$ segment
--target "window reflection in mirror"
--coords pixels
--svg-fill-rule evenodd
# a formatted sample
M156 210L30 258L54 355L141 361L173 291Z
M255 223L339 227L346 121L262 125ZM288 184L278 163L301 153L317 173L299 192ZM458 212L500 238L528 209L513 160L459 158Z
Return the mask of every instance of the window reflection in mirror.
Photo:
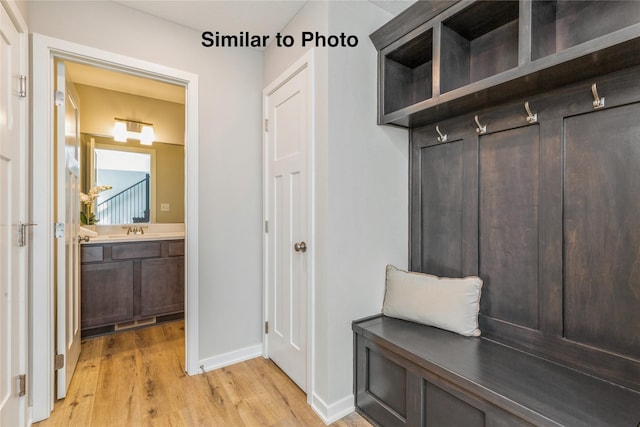
M95 186L108 186L112 188L99 193L94 213L99 224L104 225L135 223L150 223L151 207L150 193L151 170L152 156L155 163L155 153L151 150L139 149L147 152L136 152L110 149L95 147L94 154Z
M98 225L107 225L139 223L184 223L184 146L155 142L151 148L141 147L139 141L131 141L124 143L114 142L113 138L89 134L82 134L81 157L82 192L86 192L95 185L104 185L113 186L111 190L101 192L93 208Z

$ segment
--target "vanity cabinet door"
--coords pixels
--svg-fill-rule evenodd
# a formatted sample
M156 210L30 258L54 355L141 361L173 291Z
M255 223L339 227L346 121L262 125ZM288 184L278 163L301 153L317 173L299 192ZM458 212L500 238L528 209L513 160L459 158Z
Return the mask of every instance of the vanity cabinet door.
M141 311L140 315L144 317L169 314L184 311L184 257L173 257L169 258L141 260L141 288L140 286L141 298L140 303Z
M133 261L94 264L81 264L82 283L81 302L81 328L92 327L132 320L134 311L133 292L134 279L133 268Z

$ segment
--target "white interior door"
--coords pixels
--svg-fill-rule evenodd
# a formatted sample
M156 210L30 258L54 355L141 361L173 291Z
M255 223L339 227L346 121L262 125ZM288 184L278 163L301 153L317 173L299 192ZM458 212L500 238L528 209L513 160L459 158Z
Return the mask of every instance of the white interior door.
M26 373L26 341L27 337L26 322L26 238L20 234L26 218L26 178L27 174L26 161L25 117L21 113L21 100L18 95L21 58L20 35L2 5L0 9L0 426L26 426L26 398L19 376Z
M78 98L71 82L66 75L64 63L57 60L56 67L56 165L57 186L56 203L56 222L64 224L64 236L56 239L56 282L57 300L56 357L64 356L63 366L56 371L57 390L56 397L60 399L66 396L66 392L77 363L80 352L80 300L79 237L80 188L79 115Z
M268 324L268 356L305 392L307 387L308 259L310 249L309 232L308 186L309 110L308 68L305 67L272 92L266 94L266 110L268 122L266 160L268 234L267 238Z

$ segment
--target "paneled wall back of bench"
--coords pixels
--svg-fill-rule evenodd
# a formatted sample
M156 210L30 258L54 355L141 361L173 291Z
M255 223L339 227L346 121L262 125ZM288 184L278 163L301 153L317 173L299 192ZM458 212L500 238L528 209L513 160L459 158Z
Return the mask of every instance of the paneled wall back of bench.
M481 328L483 335L640 391L640 204L640 69L633 68L478 112L470 114L411 129L410 192L411 196L411 270L447 276L479 275L484 281L481 303ZM594 109L591 88L593 82L606 103L604 108ZM524 102L538 115L536 123L527 123ZM447 136L447 142L439 142L435 126ZM478 124L487 126L487 133L477 133Z

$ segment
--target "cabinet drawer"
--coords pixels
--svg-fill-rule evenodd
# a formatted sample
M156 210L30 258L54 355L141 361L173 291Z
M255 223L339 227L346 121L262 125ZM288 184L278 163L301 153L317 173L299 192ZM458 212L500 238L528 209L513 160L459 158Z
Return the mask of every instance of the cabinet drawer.
M81 246L81 263L95 262L99 262L104 260L104 246Z
M112 259L117 260L127 259L144 258L161 257L161 242L149 242L147 243L138 243L114 244L112 247Z
M169 242L167 243L168 249L168 256L171 257L180 256L184 256L184 241L176 241L174 242Z

